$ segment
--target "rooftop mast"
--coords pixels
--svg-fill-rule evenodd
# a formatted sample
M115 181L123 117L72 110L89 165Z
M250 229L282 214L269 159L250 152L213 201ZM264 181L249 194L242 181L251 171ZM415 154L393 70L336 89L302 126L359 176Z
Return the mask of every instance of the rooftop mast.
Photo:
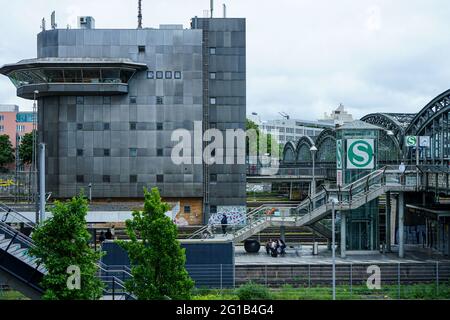
M142 29L142 0L139 0L138 3L138 29Z

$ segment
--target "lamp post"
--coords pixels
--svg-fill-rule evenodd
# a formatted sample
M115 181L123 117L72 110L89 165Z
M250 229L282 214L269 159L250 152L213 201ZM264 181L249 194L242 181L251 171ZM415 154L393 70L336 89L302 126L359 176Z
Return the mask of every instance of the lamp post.
M316 146L314 144L310 149L312 160L312 177L311 194L311 198L314 198L316 192L316 188L315 171L315 155L318 150Z
M338 202L339 201L335 198L330 198L330 200L332 208L332 280L333 296L333 300L336 300L336 262L335 241L335 206Z
M40 216L39 212L40 210L39 206L40 206L38 199L37 182L37 96L40 91L36 90L32 93L34 93L33 112L33 135L32 158L32 163L30 172L33 171L33 191L35 204L36 216L36 225L40 220ZM31 185L31 180L30 183Z

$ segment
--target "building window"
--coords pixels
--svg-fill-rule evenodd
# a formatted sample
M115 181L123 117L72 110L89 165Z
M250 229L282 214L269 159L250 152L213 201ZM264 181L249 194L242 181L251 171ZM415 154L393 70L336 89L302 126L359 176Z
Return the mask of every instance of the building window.
M77 125L77 130L83 130L83 124L79 123Z
M130 98L130 104L136 104L137 102L137 97L133 96L131 97Z
M109 157L110 155L110 149L104 149L104 155L105 157Z
M18 125L17 127L16 125L17 131L18 132L24 132L25 130L25 126L23 125Z
M157 126L157 131L162 131L163 129L163 123L159 123L158 121L156 128Z
M108 175L103 175L103 183L110 183L110 176Z
M187 214L191 213L191 206L187 205L188 206L184 206L184 213L189 213Z
M213 205L211 205L210 208L210 213L212 214L216 214L217 212L217 206Z
M131 131L135 131L137 126L136 122L130 122L130 129Z
M164 175L157 175L156 177L157 183L163 183L164 181Z
M215 80L216 78L216 73L215 72L211 72L210 74L210 78L211 80Z
M138 46L138 52L141 53L145 53L146 49L146 47L142 45L140 46Z
M103 104L106 105L110 105L111 103L111 97L109 96L104 96L103 99Z
M80 105L84 105L84 97L80 96L79 96L77 97L76 98L76 104Z
M158 105L162 105L164 104L163 97L159 96L157 97L156 98L156 104Z
M77 175L76 178L76 182L79 183L84 183L84 176L82 175Z
M154 79L154 71L148 71L147 74L147 79Z
M137 175L130 175L130 183L137 183Z
M210 104L212 105L216 105L217 99L215 97L211 97L213 98L210 98Z
M129 156L132 157L137 157L137 149L135 148L130 148L129 151Z
M215 47L211 47L210 49L210 53L211 55L215 55L216 53L216 48Z
M210 177L210 182L215 183L217 182L217 174L211 174Z
M0 121L4 121L4 115L0 115Z
M156 78L159 79L163 79L163 71L157 71L156 74Z
M175 71L174 74L174 78L177 79L181 79L182 75L181 77L181 71Z
M103 126L104 130L106 131L110 130L110 123L104 123Z
M0 125L0 132L4 132L4 126L2 125Z
M77 149L77 156L83 156L84 152L83 149Z
M168 79L172 79L172 72L170 71L166 71L165 74L165 78Z

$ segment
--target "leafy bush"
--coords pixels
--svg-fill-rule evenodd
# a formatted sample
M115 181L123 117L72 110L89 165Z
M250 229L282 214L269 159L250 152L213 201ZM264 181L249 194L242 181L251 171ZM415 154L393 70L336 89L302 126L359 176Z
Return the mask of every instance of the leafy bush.
M267 287L249 282L249 283L242 285L239 289L238 288L236 293L240 300L268 300L272 299L272 295Z

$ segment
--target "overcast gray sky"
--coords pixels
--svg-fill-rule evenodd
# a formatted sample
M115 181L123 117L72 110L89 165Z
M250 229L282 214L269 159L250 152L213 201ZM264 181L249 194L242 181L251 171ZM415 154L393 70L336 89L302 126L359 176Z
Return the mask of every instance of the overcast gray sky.
M295 118L315 120L342 102L357 118L372 112L416 112L433 98L450 87L450 1L444 0L215 0L216 17L221 15L222 2L227 4L229 17L247 17L247 113L258 112L264 119L279 118L278 112L283 111ZM58 27L76 26L76 17L80 15L91 15L96 18L96 28L136 28L137 0L12 0L0 0L1 8L0 65L36 56L36 38L42 17L46 17L48 26L51 11L56 10ZM191 16L203 16L203 11L209 7L209 0L143 0L144 27L156 27L160 24L183 24L187 29ZM31 102L15 97L15 89L8 79L0 76L0 103L15 103L26 109L31 109Z

